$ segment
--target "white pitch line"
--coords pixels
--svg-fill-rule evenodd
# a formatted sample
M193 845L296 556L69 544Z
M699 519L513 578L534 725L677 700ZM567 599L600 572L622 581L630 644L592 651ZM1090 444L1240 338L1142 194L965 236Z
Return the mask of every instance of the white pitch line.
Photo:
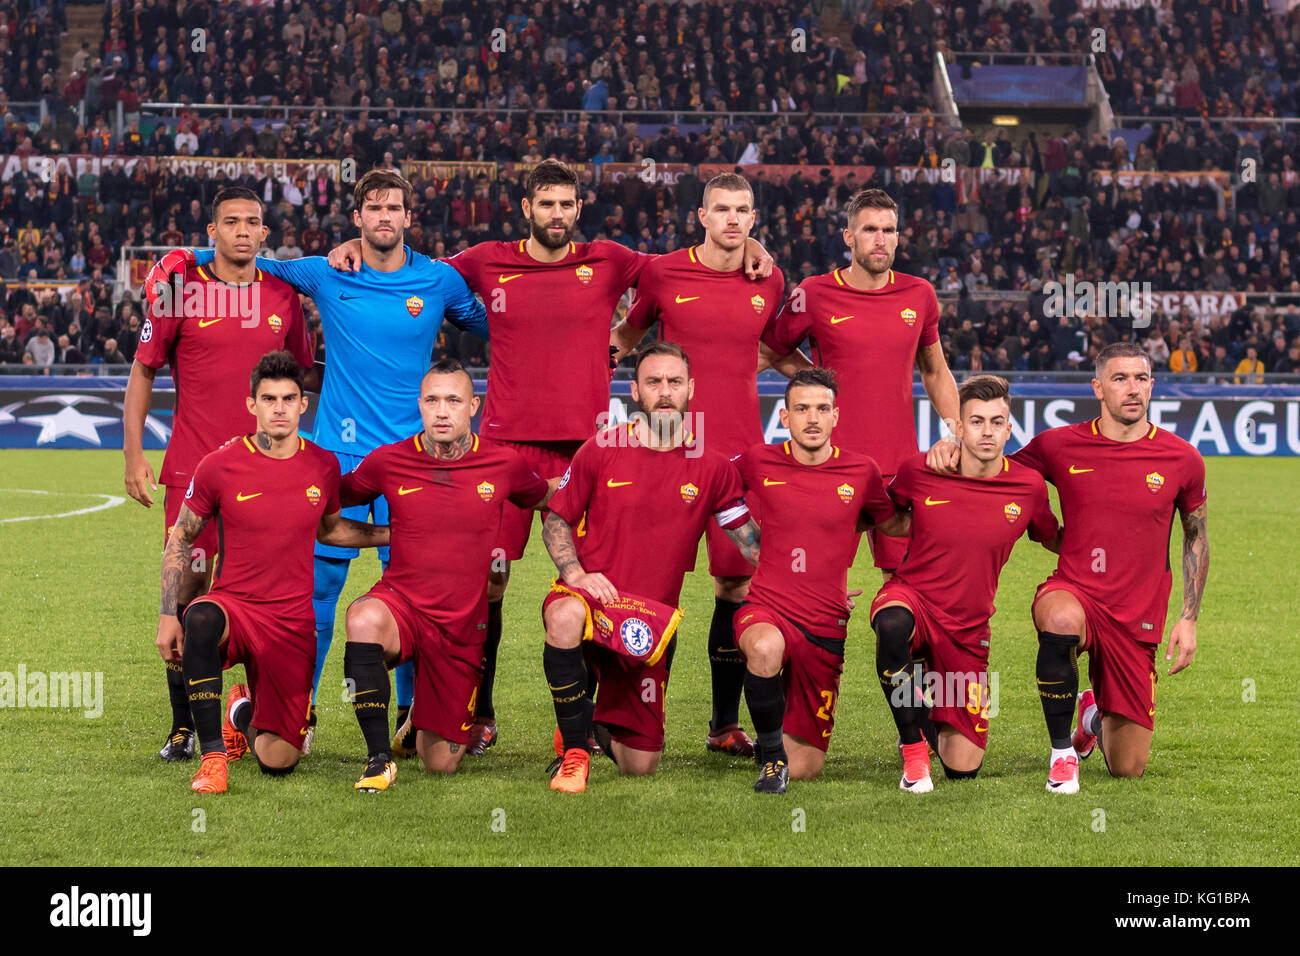
M105 499L102 503L94 506L61 513L29 516L23 516L0 519L0 523L7 523L34 520L61 518L86 514L109 509L125 503L126 497L93 493L53 492L47 490L31 489L0 489L0 494L19 493L26 493L44 495L58 495L62 496L75 495L90 497L97 497Z

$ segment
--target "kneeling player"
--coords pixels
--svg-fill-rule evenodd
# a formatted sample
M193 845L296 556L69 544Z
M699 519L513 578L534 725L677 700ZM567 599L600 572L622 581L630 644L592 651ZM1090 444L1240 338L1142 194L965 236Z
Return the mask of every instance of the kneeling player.
M248 410L257 418L257 432L207 455L198 463L163 559L161 608L156 643L164 660L181 661L203 760L190 785L196 792L226 792L228 765L251 748L263 772L281 776L295 767L306 735L315 653L314 616L312 606L312 548L316 541L348 548L387 545L388 528L357 523L339 516L339 468L333 456L298 435L298 421L307 404L301 370L291 354L281 350L264 356L252 371ZM210 519L216 520L222 548L210 591L187 605L183 627L177 615L178 588L194 542ZM243 662L250 682L231 688L222 727L221 669Z
M757 530L745 506L739 474L726 458L697 443L687 448L683 422L693 390L688 357L674 344L659 341L639 351L632 395L641 412L634 423L599 434L582 444L558 488L544 526L544 542L567 590L551 592L542 606L546 637L543 666L556 711L562 761L551 783L552 789L573 793L585 791L590 759L589 738L595 725L602 748L625 774L652 774L658 767L664 741L664 702L672 647L654 664L629 658L583 640L592 606L574 592L587 592L598 602L616 602L620 589L676 609L685 572L693 565L700 537L713 517L752 563L757 563ZM636 647L653 638L642 622L628 636ZM588 666L595 673L600 689L594 705L587 692Z
M906 514L897 515L884 487L878 466L871 457L841 450L831 444L832 431L838 421L837 384L832 372L820 368L798 371L786 386L786 407L779 413L792 438L782 445L757 444L736 459L748 500L758 500L763 551L746 600L734 614L734 629L746 662L744 692L758 738L756 755L761 768L755 791L784 794L789 778L812 779L821 771L832 733L851 604L846 579L858 547L860 531L871 525L887 533L906 534Z
M1052 551L1059 551L1059 529L1041 474L1004 458L1003 448L1010 435L1009 389L1005 379L981 374L965 381L959 391L960 409L956 435L962 449L958 474L948 475L929 471L921 454L905 461L887 489L898 506L912 508L912 536L909 550L896 575L883 585L872 604L871 621L877 636L876 668L897 726L904 766L899 788L912 793L932 792L929 751L934 748L949 779L973 778L980 769L987 745L989 626L999 575L1017 539L1026 533ZM936 691L936 699L926 701L926 684ZM924 665L932 679L924 681L920 665Z
M367 766L354 788L373 792L386 789L397 777L388 733L389 669L413 659L416 691L408 722L416 731L416 749L429 772L454 773L472 733L487 630L488 575L506 501L523 508L544 508L557 482L541 479L517 452L505 445L484 441L471 431L471 421L479 406L470 376L457 360L442 360L424 375L419 393L423 432L373 451L342 480L341 499L345 506L367 503L383 495L388 501L392 531L391 560L380 581L349 607L346 618L347 640L344 663L356 715L368 748Z

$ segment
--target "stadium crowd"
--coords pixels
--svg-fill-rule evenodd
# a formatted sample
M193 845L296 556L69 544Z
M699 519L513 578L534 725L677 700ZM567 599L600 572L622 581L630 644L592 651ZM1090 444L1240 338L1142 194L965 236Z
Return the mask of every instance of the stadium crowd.
M1075 0L1053 0L1050 19L1035 18L1026 3L907 3L843 4L855 17L850 50L822 36L811 4L736 4L392 3L272 4L109 0L104 11L104 50L81 50L67 89L51 92L58 19L53 7L9 3L0 14L3 102L50 97L50 117L36 128L6 115L0 151L18 156L97 153L105 162L91 191L61 169L50 181L19 171L0 187L0 307L22 357L44 317L54 354L103 360L110 340L129 361L140 312L129 296L114 307L108 281L122 245L204 245L210 198L234 178L159 163L127 170L130 157L182 155L354 159L360 169L427 158L529 163L550 154L584 166L583 239L608 238L645 251L666 252L700 240L695 210L706 178L690 170L671 183L599 176L606 162L739 163L755 181L758 233L792 284L846 261L838 210L857 187L882 186L900 203L899 270L927 276L945 296L943 331L951 365L977 369L1065 369L1083 366L1099 345L1131 331L1107 321L1051 320L1041 312L1044 284L1069 274L1099 281L1149 282L1156 291L1298 292L1300 183L1293 167L1300 135L1273 125L1244 130L1209 122L1226 95L1234 115L1261 115L1296 105L1300 9L1283 22L1263 16L1256 3L1177 2L1168 15L1150 10L1080 13ZM1161 87L1172 63L1200 90L1205 108L1190 111L1162 99L1152 111L1188 117L1158 123L1133 157L1117 138L947 131L930 112L926 97L935 49L1082 51L1094 25L1111 39L1097 63L1113 99ZM1202 324L1186 313L1155 315L1157 366L1177 371L1236 370L1252 350L1267 371L1285 371L1300 324L1296 307L1268 307ZM409 244L431 255L451 254L477 241L519 236L519 175L504 171L496 180L483 175L419 181ZM349 191L325 176L282 180L253 167L239 179L269 203L267 252L281 257L321 253L351 234ZM186 112L173 124L136 116L145 99L357 106L347 118L320 112L286 123L247 114L229 121ZM1028 168L1023 182L983 182L973 194L956 184L899 177L896 167L937 168L947 158L964 168ZM1253 159L1258 180L1220 191L1209 178L1162 180L1158 173L1237 169ZM761 110L788 115L674 124L659 111ZM836 180L826 168L788 175L760 164L869 166L873 175ZM13 284L19 277L80 282L62 302ZM133 118L119 140L104 119L117 99ZM407 107L445 108L484 104L484 113L407 115ZM895 112L862 125L816 112ZM1150 174L1135 188L1104 181L1124 169ZM786 48L787 27L807 31L807 55ZM638 122L583 112L607 107L637 111ZM89 128L71 124L71 104L85 101ZM464 343L468 364L483 363L482 344ZM202 52L191 51L197 28L214 41ZM1012 292L1004 301L971 293ZM497 116L491 108L536 110ZM0 362L16 361L2 342Z

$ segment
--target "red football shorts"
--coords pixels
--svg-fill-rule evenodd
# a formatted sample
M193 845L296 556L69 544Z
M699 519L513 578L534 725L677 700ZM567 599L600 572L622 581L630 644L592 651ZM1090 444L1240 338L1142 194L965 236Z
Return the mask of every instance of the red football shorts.
M1153 729L1156 706L1157 673L1155 667L1155 654L1159 644L1140 641L1131 636L1138 628L1124 625L1109 614L1104 605L1093 599L1077 584L1053 576L1040 586L1035 594L1034 605L1044 595L1053 591L1064 591L1076 598L1084 612L1089 678L1100 713L1123 716L1149 729Z
M411 718L414 727L455 743L468 744L474 717L477 693L483 672L482 644L485 631L476 630L469 634L450 634L437 623L414 608L401 592L380 581L364 595L379 600L389 609L397 623L401 648L399 663L414 660L414 694Z
M202 558L205 570L214 567L219 541L216 520L208 520L193 545L191 555L193 561ZM184 502L188 487L164 486L164 513L165 523L164 548L170 537L179 514L181 506Z
M921 686L933 700L929 715L934 722L948 724L981 749L987 749L989 718L988 649L955 642L937 620L929 602L909 585L891 580L883 586L872 603L870 614L872 621L879 611L890 604L904 604L916 620L911 648L914 662L924 666Z
M782 664L782 675L785 698L783 731L824 752L828 750L834 723L834 716L843 664L843 640L824 638L817 639L841 650L837 654L821 644L779 612L756 603L744 602L733 616L733 626L738 648L742 632L757 624L768 624L780 630L785 646Z
M253 702L252 727L275 734L300 748L307 735L316 652L315 616L310 604L300 607L288 607L281 603L259 603L247 601L216 591L197 598L191 604L210 602L220 607L226 615L229 631L224 658L225 669L241 662L245 667Z
M562 441L529 443L495 440L500 444L511 448L521 455L540 477L546 479L562 476L568 468L582 441ZM503 507L501 530L496 545L506 550L505 558L512 561L521 559L530 536L534 513L545 516L545 510L519 508L507 500Z
M671 639L654 664L617 652L592 640L584 640L582 644L586 665L598 682L593 720L607 726L613 738L625 746L646 752L661 752L664 744L665 715L664 700L669 673L668 663L671 657ZM546 608L556 601L580 596L566 590L552 590L542 604L543 620Z

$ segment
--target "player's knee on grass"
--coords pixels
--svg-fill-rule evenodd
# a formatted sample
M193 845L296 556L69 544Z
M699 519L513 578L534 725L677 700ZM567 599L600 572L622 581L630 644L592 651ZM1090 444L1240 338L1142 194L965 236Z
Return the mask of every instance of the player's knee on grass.
M253 747L254 755L262 772L269 776L285 776L295 768L301 755L297 747L275 734L268 732L257 732L255 736Z
M1112 714L1104 714L1102 721L1102 734L1100 740L1106 765L1111 776L1118 778L1135 778L1143 776L1149 758L1152 732L1134 721Z
M799 780L811 780L816 778L824 767L825 753L802 739L787 733L784 737L784 744L787 754L790 779Z
M780 631L770 624L757 624L743 631L739 641L741 649L745 655L747 667L751 673L758 677L767 678L776 676L780 671L785 651L785 643Z
M940 761L947 779L952 780L975 779L982 766L982 761L972 769L966 770L957 770L947 765L941 758Z
M658 751L653 752L635 749L613 740L612 744L615 763L623 775L640 776L651 775L655 773L659 765L662 753Z
M981 767L985 751L950 724L939 723L939 745L937 751L942 766L948 779L973 779Z
M578 598L566 597L552 603L546 607L544 617L546 636L546 643L559 648L574 648L580 646L586 622L586 608Z
M464 745L454 743L430 732L422 730L417 732L416 746L426 771L432 773L451 774L455 773L466 749Z
M505 562L504 570L498 571L490 571L488 579L488 602L494 602L502 600L507 588L510 575L510 567L509 562Z

